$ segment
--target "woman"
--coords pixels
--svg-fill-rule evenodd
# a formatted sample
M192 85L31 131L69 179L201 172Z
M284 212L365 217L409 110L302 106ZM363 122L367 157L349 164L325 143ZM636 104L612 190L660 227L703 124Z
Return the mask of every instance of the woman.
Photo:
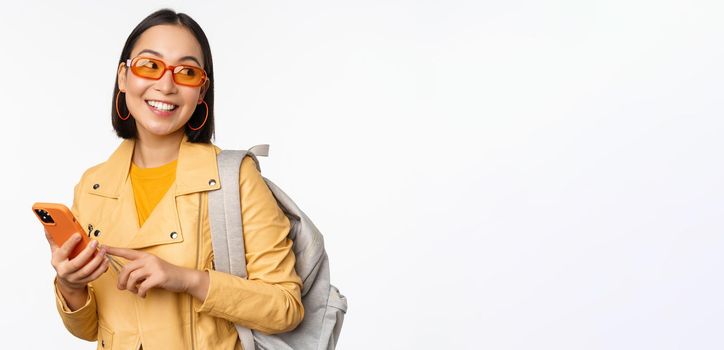
M268 333L285 332L295 328L302 320L304 312L301 300L301 281L294 268L295 260L291 242L287 237L290 226L251 158L242 161L239 183L248 275L247 280L214 270L206 192L220 188L215 157L221 150L210 142L214 130L213 99L213 65L208 40L199 25L187 15L164 9L151 14L132 31L121 53L113 96L112 123L119 137L124 139L107 161L88 169L75 187L72 211L93 241L82 253L73 259L67 258L81 236L58 247L48 236L52 254L52 264L57 273L54 283L58 311L67 329L78 338L98 341L98 349L242 349L233 323ZM124 264L119 270L109 269L109 256L114 256Z

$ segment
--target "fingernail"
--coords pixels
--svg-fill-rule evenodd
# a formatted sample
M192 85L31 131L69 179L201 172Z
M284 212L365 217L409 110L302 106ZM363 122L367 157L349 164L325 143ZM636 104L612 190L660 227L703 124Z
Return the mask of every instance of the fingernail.
M76 233L77 234L74 234L73 240L75 241L79 241L81 239L80 235Z
M91 245L94 248L98 246L98 241L96 240L92 240Z

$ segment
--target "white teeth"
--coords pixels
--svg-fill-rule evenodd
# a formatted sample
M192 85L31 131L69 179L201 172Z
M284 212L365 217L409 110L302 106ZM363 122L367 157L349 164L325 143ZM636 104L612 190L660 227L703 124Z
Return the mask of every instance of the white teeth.
M169 111L175 109L176 107L177 106L161 102L150 100L149 100L145 102L148 102L146 103L157 109Z

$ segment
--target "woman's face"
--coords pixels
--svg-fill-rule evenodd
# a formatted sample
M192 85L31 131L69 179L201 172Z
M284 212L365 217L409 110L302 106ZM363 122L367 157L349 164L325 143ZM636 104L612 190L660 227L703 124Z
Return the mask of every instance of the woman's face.
M209 81L198 87L192 87L176 84L173 79L171 71L167 70L158 81L137 76L127 68L124 62L119 65L118 76L118 85L120 90L125 92L125 102L133 118L123 122L131 122L135 119L139 137L150 134L157 136L164 136L176 133L183 133L183 128L197 107L202 109L206 107L200 104L209 85ZM191 32L187 28L177 25L158 25L150 28L141 34L131 52L130 59L139 55L148 56L160 59L168 65L184 64L197 66L203 68L204 64L201 46ZM149 101L161 102L175 106L172 111L161 111L150 105Z

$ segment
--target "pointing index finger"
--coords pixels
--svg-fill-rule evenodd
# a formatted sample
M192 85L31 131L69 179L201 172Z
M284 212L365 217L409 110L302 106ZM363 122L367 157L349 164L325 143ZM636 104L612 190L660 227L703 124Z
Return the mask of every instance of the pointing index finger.
M107 254L124 258L128 260L135 260L142 257L143 253L140 252L133 249L122 248L118 247L105 246Z

